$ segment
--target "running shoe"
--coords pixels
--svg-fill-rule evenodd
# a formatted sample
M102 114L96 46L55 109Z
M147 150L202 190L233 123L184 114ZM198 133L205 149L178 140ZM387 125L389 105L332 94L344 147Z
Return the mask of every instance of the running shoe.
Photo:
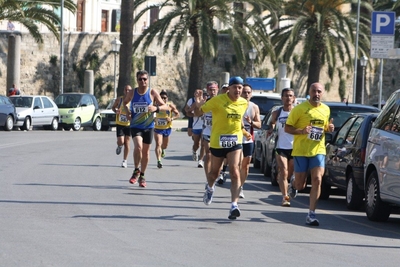
M144 177L145 176L140 176L139 179L139 187L141 187L145 188L147 184L146 185L146 181Z
M228 218L231 220L234 220L238 217L240 217L240 211L238 207L239 206L232 206L230 210Z
M243 190L243 188L241 185L240 190L239 197L244 199L245 198Z
M122 147L123 146L118 146L116 150L116 154L119 155L121 153Z
M140 171L141 170L138 169L134 170L134 171L129 181L129 183L134 184L138 183L137 182L137 178L138 179L140 175Z
M166 150L162 149L161 157L164 158L165 156L165 151Z
M214 185L211 189L207 184L206 187L205 192L203 197L203 201L205 205L210 205L212 202L213 196L215 189Z
M123 168L127 168L127 160L123 160L121 166Z
M306 224L312 226L319 226L319 222L316 218L315 213L309 213L306 218Z
M298 193L298 190L295 189L293 185L293 183L295 179L294 175L292 175L292 176L289 183L288 188L288 193L291 199L297 198L296 197Z
M223 172L221 172L217 179L217 184L222 185L224 184L224 177Z
M290 198L289 196L285 196L284 198L283 196L282 205L284 207L290 207Z
M196 151L192 151L192 157L193 161L198 161L197 151L196 153Z
M157 163L157 167L160 168L164 167L163 166L163 163L162 165L161 161L158 161Z
M204 161L203 160L199 160L198 163L198 168L203 168L204 166Z

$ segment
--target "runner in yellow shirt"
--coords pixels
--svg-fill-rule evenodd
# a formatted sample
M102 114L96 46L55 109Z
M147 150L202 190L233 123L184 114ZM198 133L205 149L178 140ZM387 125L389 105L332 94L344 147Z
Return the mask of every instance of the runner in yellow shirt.
M167 91L162 90L160 94L161 98L164 103L159 103L168 105L168 110L164 111L160 111L156 113L154 133L154 139L156 144L155 151L156 156L157 160L157 167L162 169L162 165L161 158L165 158L165 151L168 146L170 136L172 131L171 126L172 128L172 121L179 118L180 114L178 110L174 104L168 101Z
M231 189L231 199L232 203L228 218L233 220L240 216L240 211L238 206L240 183L240 164L242 153L243 125L242 121L249 102L240 96L243 89L243 79L240 77L232 77L229 81L229 89L228 93L215 96L206 102L201 96L196 96L196 102L195 115L200 116L208 112L212 112L212 126L210 138L211 164L210 170L207 176L207 184L203 199L203 202L207 205L211 204L215 188L215 183L218 176L225 156L230 167Z

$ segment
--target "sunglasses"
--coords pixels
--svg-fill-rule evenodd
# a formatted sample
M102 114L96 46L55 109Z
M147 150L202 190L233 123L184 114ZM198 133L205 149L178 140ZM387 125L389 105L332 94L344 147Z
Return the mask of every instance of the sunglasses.
M160 97L163 99L167 99L167 97Z
M147 81L147 78L138 78L138 81Z

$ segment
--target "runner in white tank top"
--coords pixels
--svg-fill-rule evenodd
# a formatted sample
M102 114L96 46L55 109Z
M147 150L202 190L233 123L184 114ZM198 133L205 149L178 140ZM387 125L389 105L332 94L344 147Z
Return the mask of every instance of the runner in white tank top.
M243 122L244 130L251 134L251 139L247 139L244 135L242 144L243 148L243 158L241 168L241 184L239 197L244 198L243 187L248 175L252 156L254 149L254 128L261 129L261 122L259 108L256 104L250 101L252 94L252 88L249 84L244 84L242 94L241 96L247 100L249 104L247 109L243 117Z
M294 106L295 98L293 89L287 88L282 90L281 95L283 106L279 108L272 113L271 122L272 129L276 128L277 132L276 153L275 155L278 167L278 173L277 177L280 189L283 197L282 202L282 206L290 206L290 198L288 194L288 182L293 174L294 166L293 162L293 158L291 155L293 144L293 135L286 133L284 129L288 117L290 112ZM269 130L269 134L271 134L273 130Z

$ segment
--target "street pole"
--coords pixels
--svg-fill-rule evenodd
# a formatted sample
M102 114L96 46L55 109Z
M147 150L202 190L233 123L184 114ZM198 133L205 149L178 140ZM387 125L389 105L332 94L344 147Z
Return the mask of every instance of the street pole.
M64 12L64 0L61 0L61 12L60 17L61 23L60 28L60 44L61 42L60 49L60 93L63 94L63 89L64 71L64 18L63 14Z
M363 66L362 81L362 85L361 100L361 104L364 104L364 95L365 79L365 66Z
M357 72L358 54L358 48L359 30L360 11L360 0L358 0L357 18L356 27L356 33L355 48L354 65L354 69L353 88L353 103L357 102L356 101L356 88Z
M116 100L117 96L117 86L116 73L117 57L117 52L114 52L114 97Z

